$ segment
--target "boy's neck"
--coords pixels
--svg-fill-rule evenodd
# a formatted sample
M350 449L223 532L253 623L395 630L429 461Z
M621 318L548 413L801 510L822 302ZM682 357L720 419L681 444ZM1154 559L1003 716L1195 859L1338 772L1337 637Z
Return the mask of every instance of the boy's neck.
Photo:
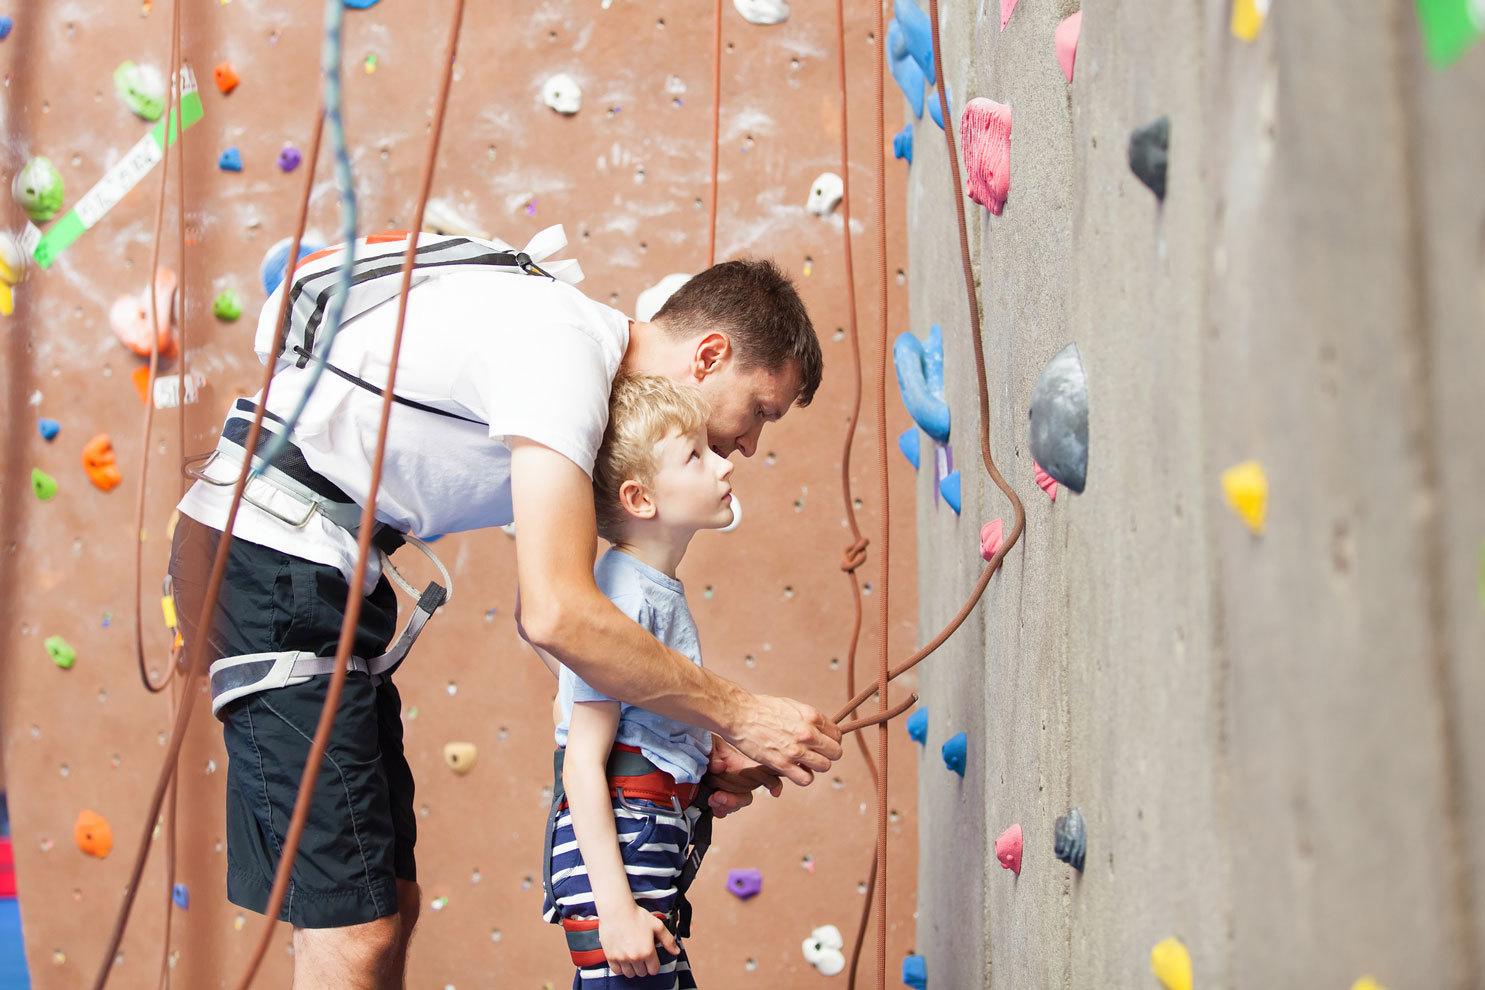
M680 533L642 524L630 526L619 541L614 543L615 547L672 578L676 578L679 565L695 532Z

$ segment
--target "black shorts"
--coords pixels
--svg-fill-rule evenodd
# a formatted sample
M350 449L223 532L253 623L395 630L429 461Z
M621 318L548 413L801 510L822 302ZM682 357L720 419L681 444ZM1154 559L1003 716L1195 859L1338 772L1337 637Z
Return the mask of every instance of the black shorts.
M367 674L351 672L347 678L279 918L303 928L332 928L362 923L397 913L396 880L415 881L414 781L404 754L399 693L388 678L374 686ZM226 801L227 897L236 906L263 913L330 678L318 675L299 685L256 693L231 702L221 710L228 761ZM289 649L334 656L349 586L339 570L235 538L233 542L202 665L222 657ZM191 643L220 533L181 515L174 535L170 568L182 635ZM362 605L353 655L368 658L384 653L395 631L397 600L384 576Z

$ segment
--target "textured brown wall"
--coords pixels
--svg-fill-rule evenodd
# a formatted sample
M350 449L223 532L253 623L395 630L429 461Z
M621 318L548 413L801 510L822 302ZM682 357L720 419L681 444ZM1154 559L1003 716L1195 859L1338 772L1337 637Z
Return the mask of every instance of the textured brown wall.
M169 702L140 688L130 650L133 495L145 449L152 459L146 518L144 626L152 658L167 647L156 604L179 456L174 414L161 413L149 444L140 444L141 408L128 377L138 362L111 337L106 314L115 297L145 285L158 170L46 272L33 272L4 331L3 402L11 423L0 449L0 625L6 645L0 708L30 965L38 987L82 987L91 977L141 830L142 807L159 765ZM667 272L693 270L704 260L711 23L705 4L618 2L606 9L595 3L470 4L434 193L517 245L546 224L565 222L590 295L631 311L635 294ZM825 342L827 381L815 403L766 432L761 454L736 471L749 518L736 535L700 537L683 570L711 668L761 691L798 696L831 710L842 696L849 599L837 562L844 543L838 453L850 392L838 216L822 221L802 208L813 176L838 165L833 14L827 5L800 4L784 26L750 26L727 4L719 256L771 254L795 275ZM562 986L570 977L559 935L539 921L539 852L549 748L550 678L518 648L511 621L513 546L501 532L449 536L436 547L456 573L457 601L432 627L400 679L418 793L424 917L412 949L410 986ZM250 346L262 252L289 229L303 174L283 175L273 161L283 142L307 143L316 88L321 5L192 0L185 11L186 57L202 83L206 118L186 134L191 362L210 382L190 416L190 451L208 450L230 398L255 391L260 371ZM705 986L790 987L821 983L798 949L814 925L855 929L872 838L869 777L854 748L830 779L724 824L699 886L694 957ZM32 2L15 11L16 31L1 45L6 178L31 154L47 154L65 174L69 207L146 128L114 99L110 72L124 58L165 66L170 4ZM449 5L389 2L346 16L346 112L365 229L408 223ZM214 986L239 972L259 919L239 930L224 898L221 805L226 767L218 731L202 704L181 758L180 878L191 887L191 909L176 914L177 986ZM915 778L905 733L895 730L891 967L910 946L915 864ZM871 220L870 29L864 7L849 26L856 217ZM910 472L894 453L895 525L893 655L912 647L916 607ZM164 889L157 844L113 985L148 986L158 962ZM111 430L126 480L108 496L89 486L78 459L83 442ZM87 806L112 821L117 848L103 862L83 856L70 841L73 820ZM581 114L562 119L540 103L540 83L552 72L570 71L586 90ZM889 159L890 271L904 267L901 164ZM765 893L743 904L722 889L728 867L761 866ZM863 433L855 462L865 530L875 531L872 462ZM479 745L479 764L458 778L441 763L442 744L458 738ZM329 236L337 217L325 167L311 207L311 229ZM213 320L211 297L231 285L248 311L235 325ZM65 635L80 655L72 671L57 670L41 646L51 634ZM28 490L32 465L58 477L62 494L42 504ZM287 929L269 956L259 986L284 985ZM210 83L213 65L233 61L243 84L225 98ZM236 143L247 165L238 176L216 170L218 152ZM904 329L906 289L892 280L892 332ZM874 238L857 236L857 271L875 271ZM54 444L37 437L37 415L63 422ZM868 281L858 290L868 322L876 291ZM891 436L907 425L894 399ZM22 225L20 209L6 205L8 228Z

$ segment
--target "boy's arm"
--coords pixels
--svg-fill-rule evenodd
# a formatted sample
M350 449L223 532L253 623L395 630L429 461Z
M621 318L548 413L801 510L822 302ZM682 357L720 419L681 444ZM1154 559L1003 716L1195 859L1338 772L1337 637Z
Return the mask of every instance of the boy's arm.
M523 593L518 621L527 640L543 648L600 692L674 719L719 733L754 760L804 786L842 756L839 728L809 706L788 699L753 695L692 663L688 658L668 649L624 615L597 590L593 575L597 537L591 483L586 473L567 457L534 441L512 437L512 495L518 533L517 554L518 581Z

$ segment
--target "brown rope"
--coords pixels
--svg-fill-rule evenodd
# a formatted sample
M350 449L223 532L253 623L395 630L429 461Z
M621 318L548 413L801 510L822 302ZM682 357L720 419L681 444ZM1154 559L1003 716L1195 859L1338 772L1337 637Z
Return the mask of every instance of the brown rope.
M348 669L348 659L354 643L363 597L362 588L369 559L390 417L418 239L429 194L444 122L465 1L455 0L433 121L419 186L419 194L403 262L397 317L386 383L383 392L376 446L368 493L359 523L358 554L353 570L335 660L318 726L307 757L295 805L264 914L267 920L244 975L237 984L238 990L248 990L271 940L309 810L309 802L328 743Z
M722 0L715 0L714 11L713 44L712 115L710 173L710 204L709 208L707 265L708 269L715 264L718 201L719 189L718 176L719 154L723 4Z

